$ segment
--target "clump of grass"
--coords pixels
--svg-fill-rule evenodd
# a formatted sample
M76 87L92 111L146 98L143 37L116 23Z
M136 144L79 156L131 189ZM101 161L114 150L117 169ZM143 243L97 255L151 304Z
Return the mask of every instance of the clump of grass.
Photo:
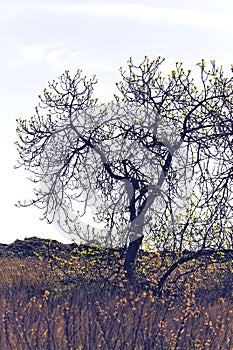
M48 263L41 261L37 258L30 257L25 259L13 258L0 258L0 294L5 293L8 291L12 291L16 293L23 290L27 294L30 296L36 294L43 293L45 289L56 289L57 284L56 277L51 269L48 268Z
M132 289L113 296L108 293L95 297L86 290L73 291L71 296L58 299L47 290L41 296L28 298L23 291L16 296L13 292L1 297L0 315L1 313L0 327L2 331L0 335L0 343L3 349L55 349L144 349L169 349L174 350L203 349L210 350L231 349L233 345L232 333L233 325L233 315L232 304L222 298L208 307L195 303L195 286L186 283L183 294L178 297L157 298L151 290L138 293Z

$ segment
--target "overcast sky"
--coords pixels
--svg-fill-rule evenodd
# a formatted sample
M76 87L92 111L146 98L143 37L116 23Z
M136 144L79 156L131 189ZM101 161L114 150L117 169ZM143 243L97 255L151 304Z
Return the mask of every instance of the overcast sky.
M96 74L99 80L95 95L103 102L111 101L115 89L114 82L120 80L119 67L126 66L130 56L140 61L145 54L152 59L160 55L166 57L165 68L172 68L177 60L182 60L186 68L195 68L195 64L203 58L207 60L214 59L228 71L233 61L233 48L232 44L233 30L233 0L169 0L107 1L54 0L38 1L0 0L0 27L1 43L0 72L1 80L0 89L1 107L0 111L1 125L0 132L1 186L0 209L1 221L0 242L7 243L33 236L50 237L60 241L69 242L54 226L40 221L41 212L35 208L15 208L14 204L21 199L30 199L30 192L32 187L23 170L13 170L17 157L14 144L16 137L15 130L16 126L15 119L20 116L25 118L33 115L35 106L38 102L38 96L46 85L48 80L55 79L67 69L73 72L78 69L82 69L85 75L90 76Z

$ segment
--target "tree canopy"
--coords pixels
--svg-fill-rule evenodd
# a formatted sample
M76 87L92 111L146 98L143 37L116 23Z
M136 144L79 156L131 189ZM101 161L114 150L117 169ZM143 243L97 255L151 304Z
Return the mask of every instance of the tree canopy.
M199 252L207 249L222 250L232 248L233 235L232 231L233 125L233 78L225 76L222 67L217 67L214 60L208 64L203 60L197 64L200 76L196 83L190 70L186 71L179 61L169 75L163 75L161 69L164 59L159 57L153 61L146 56L140 64L136 64L133 59L129 59L127 71L121 68L121 81L117 83L118 93L112 102L102 104L93 98L93 89L97 81L95 77L89 80L78 70L73 78L67 70L57 81L50 82L48 88L44 90L34 116L29 119L18 119L18 138L17 145L22 165L32 174L32 181L39 183L35 190L35 198L19 205L35 205L43 209L43 218L55 223L65 232L86 242L94 240L106 246L119 245L127 246L125 261L125 268L129 278L133 278L135 261L138 250L142 243L150 248L180 252L185 250ZM103 223L102 229L93 231L88 227L84 230L79 220L91 206L95 208L96 220ZM73 206L75 201L81 203L79 212L75 212Z

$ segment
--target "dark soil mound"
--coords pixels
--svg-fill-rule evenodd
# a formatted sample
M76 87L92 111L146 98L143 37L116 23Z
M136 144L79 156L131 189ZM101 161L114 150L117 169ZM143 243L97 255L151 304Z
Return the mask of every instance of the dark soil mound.
M43 239L36 237L32 237L30 238L26 238L23 240L17 240L10 244L0 244L0 257L24 258L28 257L32 257L39 254L39 255L43 256L49 252L52 253L58 252L62 252L65 254L70 254L73 249L79 247L74 243L70 244L66 244L60 243L55 240L51 240Z

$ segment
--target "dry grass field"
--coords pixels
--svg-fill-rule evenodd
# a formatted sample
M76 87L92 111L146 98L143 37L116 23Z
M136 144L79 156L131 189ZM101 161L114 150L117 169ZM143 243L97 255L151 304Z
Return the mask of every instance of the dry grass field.
M120 253L114 251L110 265L109 258L78 252L67 259L67 254L51 254L45 244L46 255L19 257L1 254L0 263L0 349L8 350L92 350L97 349L116 350L190 350L194 349L205 350L233 350L233 309L232 286L232 263L212 265L208 268L193 269L192 273L186 274L187 266L175 273L168 288L158 295L152 285L144 283L129 286L125 282ZM142 259L138 268L138 275L141 280L147 274L150 280L156 280L157 273L158 256L154 255L150 262Z

